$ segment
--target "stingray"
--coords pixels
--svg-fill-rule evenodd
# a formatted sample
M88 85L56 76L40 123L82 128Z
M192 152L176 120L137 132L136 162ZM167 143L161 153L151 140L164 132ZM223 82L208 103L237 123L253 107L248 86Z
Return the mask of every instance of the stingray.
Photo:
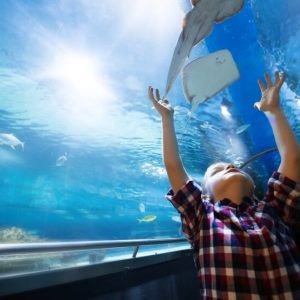
M163 99L166 97L183 66L186 59L190 54L192 48L211 33L214 22L221 22L239 12L243 6L245 0L191 0L192 10L188 12L184 19L182 31L177 42L170 65Z

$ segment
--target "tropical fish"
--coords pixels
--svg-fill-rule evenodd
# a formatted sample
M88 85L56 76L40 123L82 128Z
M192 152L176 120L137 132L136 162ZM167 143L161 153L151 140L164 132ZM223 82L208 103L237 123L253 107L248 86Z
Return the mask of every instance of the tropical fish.
M251 125L252 124L245 124L237 128L235 132L237 133L235 134L240 134L247 130Z
M0 145L5 145L9 146L13 149L15 150L16 149L15 147L19 145L22 147L22 148L24 152L24 142L22 142L16 137L12 134L4 133L0 133Z
M141 219L137 219L140 223L143 222L151 222L155 220L156 220L157 216L153 215L148 215L146 216Z
M243 6L245 0L191 0L193 8L187 14L184 19L182 31L177 42L170 65L163 99L165 99L184 64L186 59L190 55L191 49L207 36L209 35L213 28L213 22L221 22L227 18L237 13Z
M65 154L59 157L58 158L56 161L56 165L57 167L61 167L65 165L65 163L68 159L67 157L67 153L65 153Z

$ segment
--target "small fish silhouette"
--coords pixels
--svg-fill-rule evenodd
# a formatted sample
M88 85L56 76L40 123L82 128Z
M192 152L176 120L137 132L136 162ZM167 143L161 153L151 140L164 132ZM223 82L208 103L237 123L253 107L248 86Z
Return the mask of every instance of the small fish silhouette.
M65 153L65 154L59 157L58 158L56 161L56 165L57 167L61 167L65 165L65 163L68 159L67 157L67 153Z
M251 125L252 124L245 124L241 126L236 129L236 134L240 134L247 130Z
M145 205L141 202L139 205L139 210L141 213L145 213Z
M153 215L148 215L146 216L141 219L137 219L140 223L145 222L151 222L155 220L156 220L157 216Z

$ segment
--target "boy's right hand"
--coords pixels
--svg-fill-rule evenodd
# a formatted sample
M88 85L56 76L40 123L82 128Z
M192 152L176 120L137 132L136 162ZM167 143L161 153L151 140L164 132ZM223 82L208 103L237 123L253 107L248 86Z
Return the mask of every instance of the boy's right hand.
M151 100L154 107L158 112L161 115L162 119L172 117L174 113L174 110L171 105L170 105L168 100L162 100L160 99L159 90L157 89L155 90L156 94L156 96L154 96L153 91L154 91L152 87L150 86L149 85L148 92L148 96L150 100Z
M280 110L280 99L279 94L281 87L282 86L284 82L286 77L285 73L279 74L278 70L276 73L275 71L275 80L273 84L269 74L265 74L266 85L264 84L262 80L258 80L258 83L261 90L262 96L260 101L255 103L254 106L258 108L259 110L264 112L267 113L274 113L279 110Z

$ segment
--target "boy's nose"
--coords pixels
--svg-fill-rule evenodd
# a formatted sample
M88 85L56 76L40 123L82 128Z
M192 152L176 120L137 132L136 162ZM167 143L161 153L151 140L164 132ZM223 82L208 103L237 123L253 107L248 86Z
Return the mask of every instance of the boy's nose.
M226 170L233 168L234 168L236 167L232 164L228 164L225 169Z

